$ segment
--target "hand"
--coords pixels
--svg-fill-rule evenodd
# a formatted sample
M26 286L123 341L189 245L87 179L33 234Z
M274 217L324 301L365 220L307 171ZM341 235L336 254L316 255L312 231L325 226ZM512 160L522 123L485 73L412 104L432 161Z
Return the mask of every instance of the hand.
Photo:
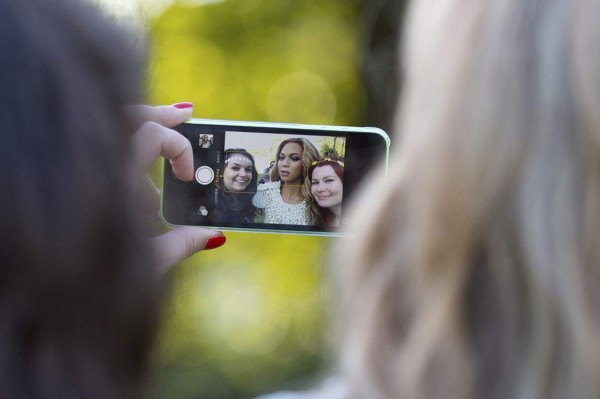
M143 192L142 198L149 198L153 199L148 206L155 215L158 209L160 193L146 174L156 160L159 155L169 160L176 176L183 181L191 181L194 177L192 148L189 141L180 134L169 128L177 125L192 117L192 103L179 103L174 105L154 107L141 105L131 107L131 113L134 123L137 129L134 134L133 143L135 158L134 173L136 177L144 176L142 184L138 189ZM162 235L152 238L152 243L156 254L159 274L163 275L174 265L201 250L217 248L225 243L226 239L222 233L199 227L186 226L176 228Z

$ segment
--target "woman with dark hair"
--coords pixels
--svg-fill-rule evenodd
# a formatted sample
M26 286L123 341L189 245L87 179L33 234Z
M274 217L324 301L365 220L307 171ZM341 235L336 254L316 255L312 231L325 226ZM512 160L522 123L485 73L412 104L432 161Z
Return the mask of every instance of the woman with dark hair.
M244 223L253 223L256 213L256 209L252 204L252 199L257 190L258 173L256 169L253 156L244 149L227 149L225 152L225 165L222 176L222 183L218 191L216 211L216 219L221 222Z
M303 138L292 138L281 141L276 153L276 161L271 171L270 182L259 185L257 193L253 199L254 206L264 210L264 223L302 225L310 224L309 213L307 209L307 200L310 196L310 184L307 179L308 169L313 162L319 159L319 152L311 142Z
M313 224L322 227L337 227L341 225L342 219L343 184L344 178L344 163L342 159L337 157L327 157L319 161L314 161L309 169L308 178L311 185L311 197L309 203L309 207Z
M0 0L0 132L2 136L0 218L0 390L2 398L130 398L146 396L149 356L156 331L162 282L158 278L170 265L203 248L212 248L224 242L223 235L198 228L177 229L151 240L141 234L140 209L153 204L157 189L140 181L159 153L170 159L177 176L184 181L194 177L190 142L164 126L173 126L191 117L191 104L185 103L167 107L125 107L140 100L143 67L129 36L104 19L92 6L76 0Z

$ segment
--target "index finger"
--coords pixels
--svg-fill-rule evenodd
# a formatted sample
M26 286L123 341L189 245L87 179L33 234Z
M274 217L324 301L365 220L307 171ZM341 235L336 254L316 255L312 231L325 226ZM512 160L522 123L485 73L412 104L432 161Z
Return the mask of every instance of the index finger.
M162 156L170 161L175 175L180 179L184 181L189 181L193 179L193 157L191 144L187 138L175 131L165 127L155 122L146 122L134 135L133 140L136 162L137 174L142 174L147 172L152 166L158 156Z
M172 127L184 122L192 116L193 104L188 102L182 102L167 106L132 105L127 107L133 130L138 130L145 122L155 122L167 127Z

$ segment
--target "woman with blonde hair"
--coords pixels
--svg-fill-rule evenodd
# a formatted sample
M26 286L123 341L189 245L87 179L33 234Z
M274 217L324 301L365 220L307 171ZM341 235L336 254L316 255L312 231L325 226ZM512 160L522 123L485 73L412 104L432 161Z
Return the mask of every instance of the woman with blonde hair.
M599 325L600 227L600 2L587 0L423 1L411 3L404 46L404 89L398 119L399 141L387 181L376 178L354 205L355 237L338 247L344 292L342 367L352 398L454 399L485 398L600 398L600 329Z
M310 196L310 183L307 178L308 169L314 161L319 160L319 152L311 142L304 138L291 138L282 141L278 147L276 154L276 161L270 173L270 182L258 185L257 194L253 197L253 205L260 209L264 209L264 222L276 224L307 225L312 224L308 210L307 200Z

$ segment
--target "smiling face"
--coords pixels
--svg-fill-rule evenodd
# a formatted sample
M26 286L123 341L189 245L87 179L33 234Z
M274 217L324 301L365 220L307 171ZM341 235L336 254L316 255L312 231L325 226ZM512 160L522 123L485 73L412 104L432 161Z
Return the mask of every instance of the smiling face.
M227 163L223 173L223 180L226 191L232 191L243 192L251 183L253 176L253 165L251 160L245 155L237 153L231 153L227 159Z
M302 181L302 171L303 167L302 162L303 148L299 143L293 142L288 142L282 148L278 160L278 168L280 180L284 183L292 184L300 184Z
M311 192L317 203L324 208L330 208L340 206L343 198L343 182L330 164L316 167L313 171L311 182Z

